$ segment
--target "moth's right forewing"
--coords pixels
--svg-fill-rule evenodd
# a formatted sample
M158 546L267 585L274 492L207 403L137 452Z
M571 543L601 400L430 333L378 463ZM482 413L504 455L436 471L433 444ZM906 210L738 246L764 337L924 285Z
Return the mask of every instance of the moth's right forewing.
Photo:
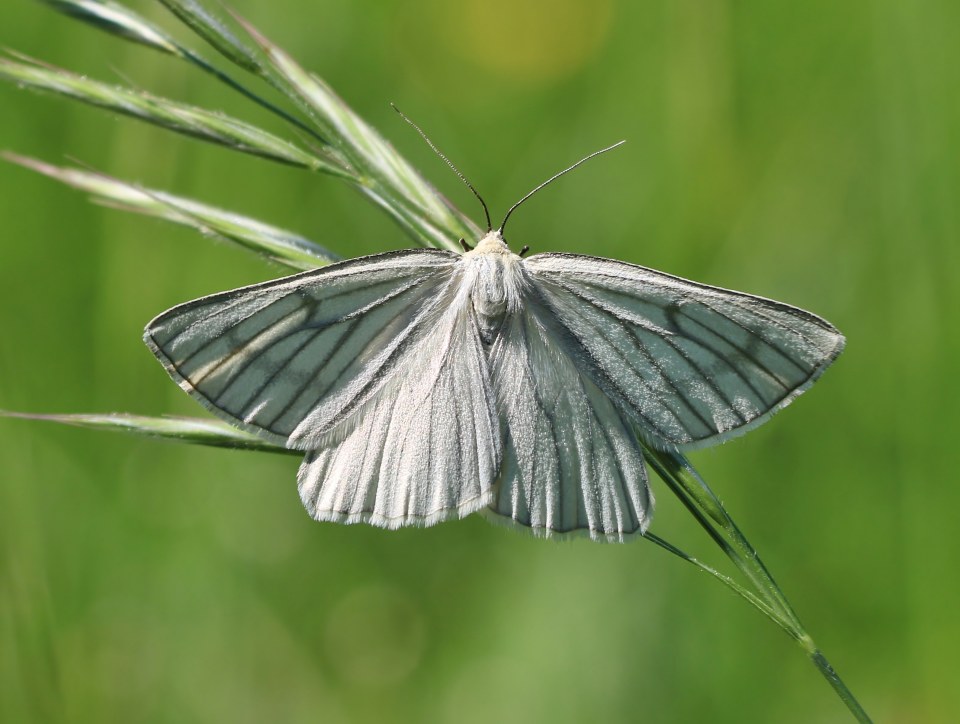
M292 448L307 449L314 445L310 435L333 424L357 398L367 395L390 377L397 356L390 353L417 332L440 290L449 283L458 256L447 252L425 250L388 253L351 260L320 269L203 298L174 307L153 320L146 328L144 340L178 384L214 414L248 431ZM303 430L302 423L311 416L315 422L313 430Z

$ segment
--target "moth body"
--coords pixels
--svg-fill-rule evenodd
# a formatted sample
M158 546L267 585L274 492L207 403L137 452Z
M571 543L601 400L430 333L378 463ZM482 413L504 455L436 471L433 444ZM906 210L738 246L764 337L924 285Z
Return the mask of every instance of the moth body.
M810 386L843 349L844 338L832 325L811 313L767 299L705 285L623 262L575 254L542 253L523 258L509 250L499 231L489 231L471 251L407 250L347 260L321 269L195 300L164 312L147 326L144 340L177 382L213 413L247 431L305 454L298 478L301 500L316 520L394 527L431 524L480 511L543 536L588 535L595 540L621 541L648 528L655 503L646 476L643 447L680 451L721 442L760 424Z
M492 344L503 324L506 315L517 310L520 304L520 283L523 274L522 259L510 250L499 232L494 230L489 232L480 240L475 248L462 256L461 262L464 267L464 282L470 286L470 300L480 333L481 341L487 346Z

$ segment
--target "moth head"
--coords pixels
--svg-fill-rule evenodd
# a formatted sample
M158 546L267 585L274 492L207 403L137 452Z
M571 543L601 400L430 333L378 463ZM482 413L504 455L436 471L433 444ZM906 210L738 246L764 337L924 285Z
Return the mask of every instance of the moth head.
M490 230L479 240L476 246L471 250L466 252L466 256L486 254L510 254L512 253L504 240L500 230Z

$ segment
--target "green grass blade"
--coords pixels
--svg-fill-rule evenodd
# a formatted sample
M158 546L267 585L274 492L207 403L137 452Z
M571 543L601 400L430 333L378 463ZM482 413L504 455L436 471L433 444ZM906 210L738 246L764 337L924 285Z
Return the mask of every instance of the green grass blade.
M739 529L718 498L685 457L679 453L660 451L644 446L646 460L745 577L756 593L750 594L763 604L753 603L796 640L805 651L811 661L835 691L858 721L868 723L872 721L856 698L826 659L802 624L789 601L760 558L758 553Z
M459 251L458 238L474 239L479 237L481 231L471 220L456 209L389 143L357 114L321 79L305 70L288 54L244 20L237 19L260 48L269 63L269 78L318 125L322 134L333 142L362 178L361 187L364 192L387 210L422 244Z
M7 160L52 178L90 194L98 203L191 227L203 233L240 246L269 260L297 270L308 270L324 266L337 261L340 257L300 235L247 217L162 191L144 188L92 171L56 166L31 158L5 152L0 155Z
M775 611L760 598L730 577L721 573L715 569L683 551L664 539L648 531L643 537L647 541L651 542L714 577L761 612L793 638L797 638L797 634L780 618Z
M286 142L246 124L213 114L199 122L190 115L203 110L188 108L174 112L174 103L124 89L116 89L53 69L41 75L34 68L8 68L8 79L61 93L223 145L295 165L308 166L346 176L371 200L389 213L419 245L459 250L457 238L477 239L481 229L444 199L387 141L344 103L324 82L298 65L290 56L243 20L236 18L255 45L248 45L214 12L198 0L161 0L166 7L208 44L236 65L262 78L286 95L313 123L309 125L251 91L142 17L113 2L100 3L89 0L44 0L49 6L108 32L186 60L312 136L322 148L314 155L294 146L277 148ZM116 98L123 90L132 97ZM148 107L153 99L161 106ZM61 76L52 80L49 73ZM184 113L191 122L185 124Z
M685 457L679 453L660 451L645 447L645 458L735 565L746 575L762 598L797 632L800 639L806 633L792 606L761 560L757 552L735 524L719 499Z
M31 414L0 411L0 417L46 421L99 430L116 431L179 442L227 448L301 455L301 451L290 450L265 441L230 426L218 420L180 417L155 417L118 413L96 414Z
M291 143L251 125L225 115L120 86L113 86L60 69L0 58L0 77L23 86L67 96L101 108L127 115L176 132L243 152L287 164L352 179L352 175L332 160L304 150Z
M241 41L227 26L225 22L208 8L194 0L160 0L172 13L214 49L234 64L254 74L263 75L263 68L255 52Z
M185 61L200 69L315 139L324 146L329 146L325 139L310 126L264 98L225 73L194 51L180 44L159 27L126 7L112 2L99 0L39 0L54 10L116 36L160 51Z
M175 56L181 56L184 50L173 38L127 7L107 0L39 0L44 4L59 12L108 32L145 46L150 47Z

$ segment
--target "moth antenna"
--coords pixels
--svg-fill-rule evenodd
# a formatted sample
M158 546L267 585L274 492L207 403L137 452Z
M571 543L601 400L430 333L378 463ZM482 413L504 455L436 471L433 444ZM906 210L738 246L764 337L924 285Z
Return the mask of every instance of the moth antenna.
M449 166L478 199L483 208L487 224L487 231L492 230L492 224L489 211L485 202L475 188L459 170L454 165L436 146L428 137L421 128L408 118L395 104L391 103L391 107L400 115L402 119L415 129L432 150Z
M533 189L512 206L507 212L498 230L501 235L508 220L514 210L536 193L563 175L571 171L587 161L599 155L616 148L625 143L624 139L615 144L592 153L570 166L554 175Z

